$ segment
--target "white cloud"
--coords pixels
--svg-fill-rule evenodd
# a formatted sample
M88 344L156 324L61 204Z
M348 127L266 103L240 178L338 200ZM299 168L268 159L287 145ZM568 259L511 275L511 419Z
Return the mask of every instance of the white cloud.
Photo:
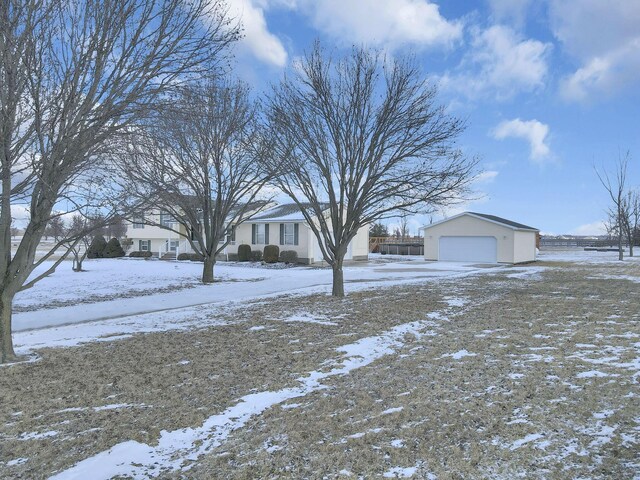
M535 162L542 162L550 157L551 152L547 143L549 131L548 125L542 123L535 119L526 121L517 118L515 119L501 122L493 131L492 134L495 139L502 140L510 137L524 139L529 143L530 149L530 159Z
M312 19L314 26L318 29L338 40L347 43L365 43L369 45L377 45L392 49L406 43L424 47L439 46L450 46L462 37L462 24L458 21L449 21L440 14L438 5L425 0L397 0L393 1L365 0L299 0L298 5Z
M551 0L549 7L550 19L553 32L568 53L580 62L580 66L572 73L563 78L560 85L560 92L565 99L575 101L585 101L605 95L612 95L619 91L632 85L640 83L640 8L640 2L627 0L576 0L569 2L562 0Z
M489 0L489 4L493 16L497 23L511 23L520 28L525 22L527 12L531 5L532 0Z
M497 176L498 176L499 172L494 170L486 170L488 171L484 171L475 177L474 182L474 183L478 183L485 184L493 182Z
M259 60L266 63L280 67L286 66L288 56L287 52L282 43L274 34L269 31L264 14L264 9L269 5L264 2L248 0L228 0L229 10L230 15L239 20L242 25L244 36L240 42L240 46L248 51Z
M521 91L532 91L544 85L548 70L547 58L552 48L551 44L532 39L521 39L512 28L501 25L495 25L485 30L475 30L469 51L458 68L460 73L446 73L440 80L442 88L454 90L471 97L481 96L493 93L499 99L509 98Z
M597 98L601 93L607 96L611 96L628 85L640 80L640 36L624 46L605 55L591 58L587 63L572 74L562 79L560 86L561 95L567 100L578 101L586 101L593 98Z
M604 235L607 233L604 221L597 221L592 223L581 225L572 230L569 234L576 235Z

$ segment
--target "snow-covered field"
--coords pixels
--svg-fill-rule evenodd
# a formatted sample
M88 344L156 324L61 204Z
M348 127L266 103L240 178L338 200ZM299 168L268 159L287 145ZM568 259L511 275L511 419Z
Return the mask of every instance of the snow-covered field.
M539 264L490 268L474 265L427 263L418 258L380 256L345 269L347 299L330 298L330 270L301 267L282 269L252 268L231 263L217 266L220 283L198 286L199 264L177 262L104 260L87 263L85 274L63 269L18 298L16 345L21 353L32 353L34 361L0 368L0 478L11 478L280 478L637 478L639 474L640 410L638 401L640 377L640 265L636 259L618 263L614 252L541 252Z

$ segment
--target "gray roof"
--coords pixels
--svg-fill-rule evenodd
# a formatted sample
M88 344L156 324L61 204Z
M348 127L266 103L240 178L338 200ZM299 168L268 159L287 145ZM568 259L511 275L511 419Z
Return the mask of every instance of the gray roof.
M278 205L255 216L251 217L251 221L260 220L275 220L285 218L292 220L299 220L304 221L305 219L299 206L295 203L284 204ZM322 203L321 206L323 211L330 207L328 203ZM311 204L305 203L301 206L307 210L311 209Z
M477 216L482 217L495 222L519 229L524 229L529 230L538 231L538 229L516 222L500 217L492 215L474 212L464 212Z

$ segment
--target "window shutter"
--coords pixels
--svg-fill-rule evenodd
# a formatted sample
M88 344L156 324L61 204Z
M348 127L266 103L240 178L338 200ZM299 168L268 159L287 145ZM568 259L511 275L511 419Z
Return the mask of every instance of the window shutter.
M299 241L299 224L297 223L295 224L294 225L294 245L298 245Z
M236 238L236 227L234 224L231 228L231 241L235 242Z
M252 224L252 241L251 239L252 244L256 244L256 224Z
M142 251L142 240L137 241L139 242L138 245L138 251Z
M285 240L284 235L285 237L284 228L284 224L281 223L279 227L280 233L280 239L279 243L280 245L284 245L285 244Z
M265 224L265 245L268 245L269 243L269 223Z

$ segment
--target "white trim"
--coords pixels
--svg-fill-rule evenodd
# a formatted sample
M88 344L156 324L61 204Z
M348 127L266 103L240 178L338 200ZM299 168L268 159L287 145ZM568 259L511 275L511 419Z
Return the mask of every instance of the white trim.
M444 223L458 218L466 215L481 220L498 225L514 230L519 231L534 232L538 232L539 230L532 228L521 228L517 227L494 220L478 215L476 215L470 212L464 212L448 218L436 222L426 226L420 228L419 230L426 230L430 228Z

